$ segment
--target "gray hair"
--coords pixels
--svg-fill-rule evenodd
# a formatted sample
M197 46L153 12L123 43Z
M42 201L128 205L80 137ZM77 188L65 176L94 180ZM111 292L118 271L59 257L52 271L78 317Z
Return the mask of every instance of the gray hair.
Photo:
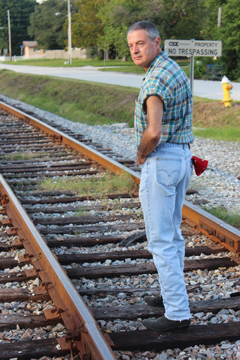
M155 25L148 21L139 21L130 26L127 32L127 36L128 36L130 32L138 30L145 30L147 34L147 35L152 42L158 37L160 37L159 33Z

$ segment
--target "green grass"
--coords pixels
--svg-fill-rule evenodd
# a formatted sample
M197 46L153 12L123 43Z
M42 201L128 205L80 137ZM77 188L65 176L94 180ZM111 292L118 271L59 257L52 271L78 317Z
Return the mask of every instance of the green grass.
M104 60L90 59L72 59L72 64L70 65L68 64L68 60L62 59L40 59L24 60L20 60L14 61L14 57L13 56L13 61L6 61L1 63L5 64L18 65L38 66L59 67L81 67L85 66L102 67L104 66ZM105 60L105 66L128 66L133 64L132 60L128 61L123 61L120 59L116 60Z
M223 126L225 127L218 128L194 129L193 131L195 136L197 136L205 138L209 138L213 140L223 141L227 141L240 142L240 128L230 127Z
M3 155L0 155L0 160L10 161L11 160L27 160L31 159L36 155L24 152L20 152L22 153L15 153Z
M145 74L145 70L144 69L137 66L132 63L132 65L118 66L120 67L114 68L104 68L98 70L104 71L121 72L126 73ZM190 70L190 67L189 62L185 61L177 61L178 63L186 73L189 77Z
M129 88L71 79L65 79L43 76L19 74L6 70L0 72L0 93L27 103L37 107L51 112L75 122L85 123L89 125L98 125L128 122L129 126L133 126L134 105L138 90L133 88Z
M52 77L33 75L19 74L4 69L0 71L0 93L13 98L66 118L72 121L83 123L90 125L100 125L127 122L129 127L133 127L135 100L139 94L139 89L114 85L110 85L71 79L65 79ZM233 102L231 108L225 108L223 104L215 100L194 97L193 118L194 134L201 137L207 137L216 140L235 141L240 142L240 102Z
M111 68L102 68L98 70L102 71L106 71L116 72L129 73L144 74L146 73L144 69L139 67L135 65L131 65L127 66L122 66Z
M236 213L232 214L229 213L228 210L223 207L217 207L210 210L206 210L206 208L203 209L220 219L229 224L235 227L240 229L240 214Z
M104 60L90 59L72 59L72 63L70 66L67 62L67 60L61 59L40 59L24 60L20 60L14 61L14 57L12 62L8 61L2 62L3 64L20 65L37 66L60 67L81 67L85 66L102 67L100 70L103 71L108 71L128 73L144 74L145 70L135 65L132 60L126 61L122 61L121 59L113 60L105 60L105 68L104 65ZM177 61L179 65L184 69L182 70L189 72L190 66L188 61ZM111 66L113 68L107 68Z
M38 189L42 191L67 191L71 191L79 196L92 196L101 197L107 194L134 193L136 192L138 187L136 183L130 174L123 172L122 174L118 175L109 172L98 178L82 179L81 180L74 178L66 178L62 177L58 179L52 179L46 178L38 185Z

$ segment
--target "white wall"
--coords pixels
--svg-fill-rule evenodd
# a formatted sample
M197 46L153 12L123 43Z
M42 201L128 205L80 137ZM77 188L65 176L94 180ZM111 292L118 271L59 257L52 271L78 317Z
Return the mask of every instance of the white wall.
M46 50L44 53L40 51L35 52L31 55L19 56L12 56L12 61L22 60L31 59L59 59L68 60L68 51L62 50ZM76 48L72 49L72 59L86 59L87 57L87 53L86 49L81 49ZM10 60L9 56L0 56L0 61L8 61Z

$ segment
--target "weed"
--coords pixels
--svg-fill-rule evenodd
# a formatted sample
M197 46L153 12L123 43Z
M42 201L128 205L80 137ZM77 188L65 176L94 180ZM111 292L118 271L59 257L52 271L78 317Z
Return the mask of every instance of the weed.
M212 208L211 210L207 210L204 206L203 209L206 211L220 219L229 224L237 228L240 228L240 214L236 213L238 212L230 213L225 207L221 206L218 206L220 207Z
M55 190L62 191L71 191L76 194L80 196L94 196L101 197L107 194L129 193L132 194L137 190L137 186L130 174L124 172L118 175L108 172L101 177L96 178L94 177L86 179L67 178L61 177L63 178L55 179L47 178L38 185L39 190L44 191L44 190L51 191Z
M76 216L78 217L85 216L89 215L89 211L85 211L80 209L81 210L77 210L76 212Z
M0 157L2 161L3 160L9 161L12 160L26 160L31 159L35 156L34 155L29 153L23 152L21 153L17 153L7 154Z

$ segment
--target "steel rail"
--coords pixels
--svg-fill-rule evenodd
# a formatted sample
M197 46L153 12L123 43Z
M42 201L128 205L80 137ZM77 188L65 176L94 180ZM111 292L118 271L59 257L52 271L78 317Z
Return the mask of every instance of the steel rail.
M117 360L113 352L102 333L96 321L90 312L63 269L37 230L29 217L2 175L0 175L0 189L2 204L10 219L14 228L32 260L36 270L36 275L41 278L43 290L47 290L51 297L56 307L56 313L50 310L50 316L55 317L61 316L69 331L69 339L73 340L78 349L82 359L107 360ZM62 344L60 339L60 345L70 349L72 345L65 341Z
M113 172L118 174L126 171L131 174L137 183L140 183L140 178L135 172L114 160L95 150L81 142L73 138L54 128L37 119L32 116L28 115L21 111L16 109L9 105L0 102L0 108L31 124L39 129L44 132L54 140L64 145L70 146L70 147L84 155Z
M192 226L199 229L202 233L206 235L214 241L222 245L234 253L239 256L240 252L240 231L223 221L185 200L182 212L183 220ZM30 123L44 132L60 143L71 147L77 151L85 155L89 158L115 173L120 173L124 171L128 172L139 185L140 181L140 175L107 156L76 140L56 129L29 115L2 102L0 102L0 108Z

